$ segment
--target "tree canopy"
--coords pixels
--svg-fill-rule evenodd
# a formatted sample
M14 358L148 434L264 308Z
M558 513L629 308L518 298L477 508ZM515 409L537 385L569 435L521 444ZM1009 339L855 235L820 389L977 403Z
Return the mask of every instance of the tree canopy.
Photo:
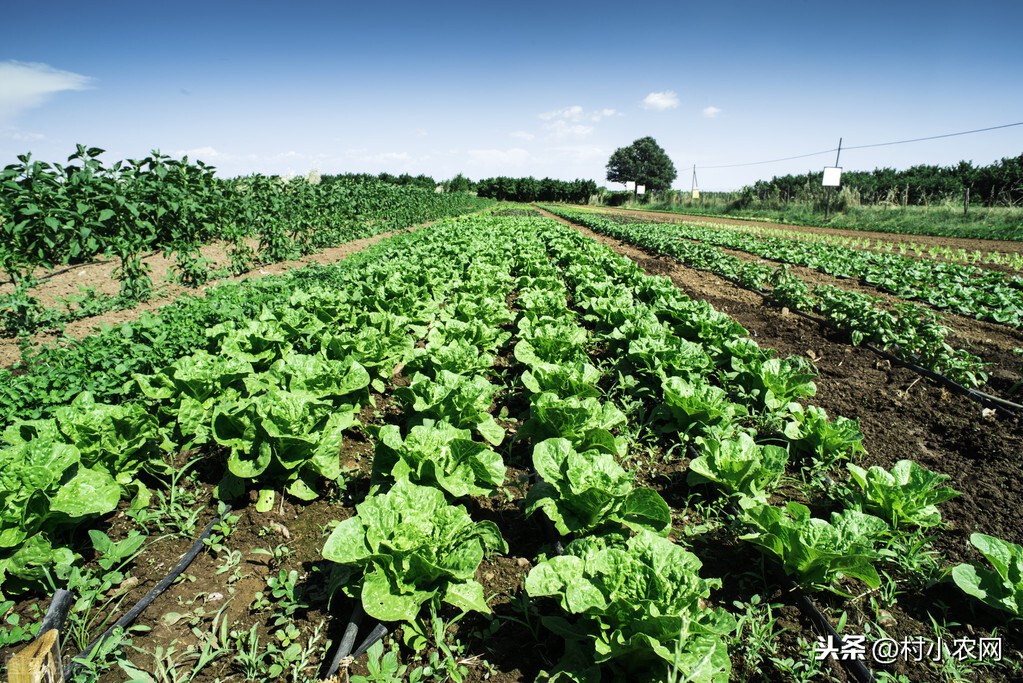
M612 154L606 167L608 181L624 183L628 181L634 181L652 191L667 191L677 176L676 168L666 153L652 137L644 137L633 142L630 146L619 148Z

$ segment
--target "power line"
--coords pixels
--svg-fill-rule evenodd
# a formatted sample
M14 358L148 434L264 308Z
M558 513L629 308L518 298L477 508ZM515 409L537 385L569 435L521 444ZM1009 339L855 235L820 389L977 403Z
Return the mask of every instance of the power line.
M885 146L902 144L957 136L1023 125L1023 122L1017 122L1003 125L967 131L906 140L883 143L846 147L846 149L860 149Z
M870 148L903 144L952 137L1006 128L1023 125L1023 122L1012 123L967 131L946 134L912 139L855 146L845 146L846 150ZM766 164L824 155L837 151L836 147L827 150L777 159L725 165L699 166L704 169L714 169L733 168Z
M826 154L836 151L837 148L833 148L817 152L784 158L762 161L727 165L705 166L700 166L700 168L707 169L712 169L731 168L757 165L773 163L804 158Z

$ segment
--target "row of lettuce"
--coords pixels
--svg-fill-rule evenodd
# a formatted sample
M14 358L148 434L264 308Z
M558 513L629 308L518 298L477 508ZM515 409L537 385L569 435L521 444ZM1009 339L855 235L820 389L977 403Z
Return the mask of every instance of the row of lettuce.
M878 539L901 525L934 523L933 505L950 495L937 476L901 462L892 472L851 470L864 489L858 503L825 521L801 506L773 507L766 500L792 457L832 462L863 450L857 424L796 402L814 392L811 375L796 360L780 360L759 349L736 323L565 227L539 218L475 218L454 220L386 242L352 263L249 284L220 313L253 307L251 316L230 315L208 327L201 345L154 371L136 372L108 397L84 393L42 417L9 423L1 452L0 585L11 594L30 588L79 561L70 529L113 510L123 498L132 506L146 505L148 475L166 472L168 459L185 448L225 454L219 496L232 499L248 489L280 490L309 501L330 481L345 484L337 453L374 393L389 393L406 408L400 424L366 427L376 441L372 492L326 541L324 556L349 568L348 592L359 596L367 613L385 621L412 620L426 602L444 601L461 609L489 610L476 574L486 552L509 549L497 525L474 521L455 500L495 493L505 483L507 465L496 448L528 438L536 477L525 499L526 514L542 513L568 541L564 554L540 559L525 580L530 597L553 596L573 618L547 614L543 623L566 640L565 657L551 676L597 681L602 670L658 678L675 669L698 681L728 680L726 638L736 623L725 610L700 608L720 580L700 578L698 558L665 538L672 529L671 509L654 490L637 487L618 461L628 452L624 414L607 398L609 386L642 402L655 429L699 451L690 464L691 484L711 482L740 501L752 542L778 558L801 584L834 589L839 578L855 577L877 587ZM530 411L513 436L493 416L510 393L528 393ZM1005 588L1001 598L1020 607L1010 576L964 565L955 576ZM496 358L510 349L522 369L509 384L494 383ZM397 369L410 381L394 389ZM199 309L211 323L216 315L195 301Z
M969 265L912 258L895 254L864 251L842 246L764 236L756 236L732 229L679 223L659 223L654 225L660 234L673 239L695 240L710 245L739 250L776 261L812 268L833 276L855 278L905 299L924 301L936 308L983 320L1006 324L1018 328L1023 327L1023 277L984 269ZM621 219L632 222L636 219Z
M981 359L963 349L953 348L947 340L951 332L932 309L909 302L902 302L889 309L879 298L829 285L817 285L812 289L786 265L799 261L769 250L753 252L754 246L746 245L743 250L784 262L774 267L759 261L745 260L727 253L715 243L737 248L728 236L749 237L731 231L684 225L619 221L612 217L577 212L557 207L547 207L555 214L600 232L676 258L687 265L708 270L731 278L756 291L765 291L776 301L797 310L819 313L832 323L849 333L853 344L871 343L897 356L970 387L980 386L988 380L986 366Z

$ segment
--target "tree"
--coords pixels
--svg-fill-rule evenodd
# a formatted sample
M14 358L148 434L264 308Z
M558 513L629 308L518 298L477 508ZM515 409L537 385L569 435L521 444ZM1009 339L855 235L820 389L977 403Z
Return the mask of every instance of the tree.
M465 177L462 173L459 173L447 183L447 192L469 192L474 189L472 181Z
M639 185L644 185L647 191L667 191L677 176L677 172L672 162L665 152L652 137L644 137L633 142L631 146L619 148L613 153L606 167L608 181L624 183L628 181L634 181Z

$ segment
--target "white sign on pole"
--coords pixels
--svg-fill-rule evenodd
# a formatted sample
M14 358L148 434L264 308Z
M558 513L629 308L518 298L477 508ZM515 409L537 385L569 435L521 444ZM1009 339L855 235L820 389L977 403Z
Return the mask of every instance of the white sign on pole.
M696 199L700 198L700 192L698 188L694 188L692 191L692 199Z
M639 185L636 187L636 191L638 195L642 195L645 194L645 186L643 185Z
M636 183L633 181L628 181L624 184L626 185L626 190L632 191L636 189Z
M822 187L837 187L841 185L841 175L842 167L824 167Z

